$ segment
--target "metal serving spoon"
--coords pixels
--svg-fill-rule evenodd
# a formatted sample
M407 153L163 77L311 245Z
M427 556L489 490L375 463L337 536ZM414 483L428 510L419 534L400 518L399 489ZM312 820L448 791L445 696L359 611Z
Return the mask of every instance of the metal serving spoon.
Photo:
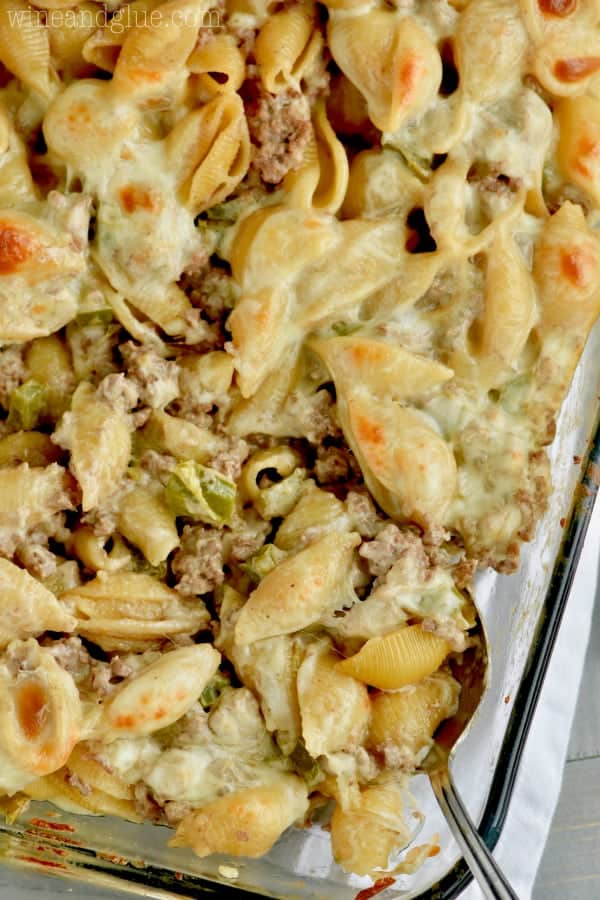
M488 900L519 900L494 860L491 853L478 833L454 786L449 767L453 757L472 720L487 686L489 669L488 664L487 637L481 624L481 646L465 652L463 661L455 674L462 686L458 709L455 715L444 722L437 731L434 745L418 770L429 776L431 785L441 809L472 873Z

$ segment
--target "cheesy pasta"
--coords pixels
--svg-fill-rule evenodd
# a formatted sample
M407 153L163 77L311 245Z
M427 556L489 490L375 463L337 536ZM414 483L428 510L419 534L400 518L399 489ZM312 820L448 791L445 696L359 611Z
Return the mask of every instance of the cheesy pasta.
M18 810L31 799L48 800L70 811L167 824L177 828L171 843L200 855L262 856L289 826L310 824L328 808L334 862L360 876L411 871L427 858L427 846L398 857L410 839L406 782L432 747L435 729L458 710L462 655L482 653L471 582L478 567L513 572L548 503L552 479L546 450L579 356L600 312L600 5L536 0L322 0L136 0L103 4L65 0L0 0L0 809Z

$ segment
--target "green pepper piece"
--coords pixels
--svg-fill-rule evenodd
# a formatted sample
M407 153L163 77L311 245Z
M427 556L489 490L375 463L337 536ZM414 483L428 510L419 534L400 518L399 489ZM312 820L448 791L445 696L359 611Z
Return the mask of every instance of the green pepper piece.
M48 393L47 387L34 380L30 379L13 390L10 397L8 423L13 428L28 431L35 428L47 405Z
M160 580L164 579L167 575L168 567L166 560L162 561L156 566L151 565L141 554L133 552L131 558L131 565L132 571L147 574Z
M346 336L354 333L362 328L362 323L358 322L355 323L343 321L335 322L331 327L331 330L338 336Z
M114 321L114 314L112 308L108 307L84 311L80 311L76 316L76 323L83 326L96 325L107 325Z
M324 774L320 766L317 762L308 752L305 746L304 741L300 738L289 757L296 771L305 781L309 790L312 790L319 782L323 780Z
M255 581L258 582L277 566L281 561L287 557L287 553L271 543L266 543L260 550L239 567Z
M219 526L229 524L234 510L236 493L236 484L216 470L191 460L185 460L177 465L169 477L165 487L165 493L168 504L177 516L185 516Z
M230 687L230 680L218 671L209 681L200 695L200 703L205 709L209 709L214 705L221 695L226 687Z
M238 197L222 203L217 204L207 210L206 213L207 220L212 221L217 221L232 224L237 221L243 211L250 205L248 197Z

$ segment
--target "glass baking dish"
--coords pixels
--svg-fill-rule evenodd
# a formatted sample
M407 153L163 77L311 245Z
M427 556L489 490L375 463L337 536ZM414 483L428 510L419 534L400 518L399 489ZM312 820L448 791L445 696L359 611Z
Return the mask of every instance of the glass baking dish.
M540 524L535 542L524 548L521 570L510 577L484 571L477 580L477 600L488 630L492 659L490 687L452 766L457 787L487 844L492 849L501 834L521 755L566 603L600 480L600 322L590 338L558 421L557 437L551 451L555 488L548 511ZM46 804L33 803L14 825L0 823L0 858L3 863L45 871L71 878L82 884L111 885L145 897L196 897L204 893L237 899L254 896L348 900L370 881L346 875L332 863L327 833L318 829L289 831L266 857L260 860L196 859L190 851L168 849L165 827L133 825L116 819L78 816L57 810ZM417 844L439 835L441 851L414 875L398 877L385 897L449 900L458 896L472 878L447 828L425 777L414 778L411 789L425 818Z

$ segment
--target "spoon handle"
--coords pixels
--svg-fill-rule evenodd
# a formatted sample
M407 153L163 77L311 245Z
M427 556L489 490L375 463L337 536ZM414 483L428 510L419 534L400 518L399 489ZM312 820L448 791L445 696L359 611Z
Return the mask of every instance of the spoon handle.
M519 900L507 881L476 829L452 783L447 768L430 774L431 785L444 815L471 871L487 900Z

